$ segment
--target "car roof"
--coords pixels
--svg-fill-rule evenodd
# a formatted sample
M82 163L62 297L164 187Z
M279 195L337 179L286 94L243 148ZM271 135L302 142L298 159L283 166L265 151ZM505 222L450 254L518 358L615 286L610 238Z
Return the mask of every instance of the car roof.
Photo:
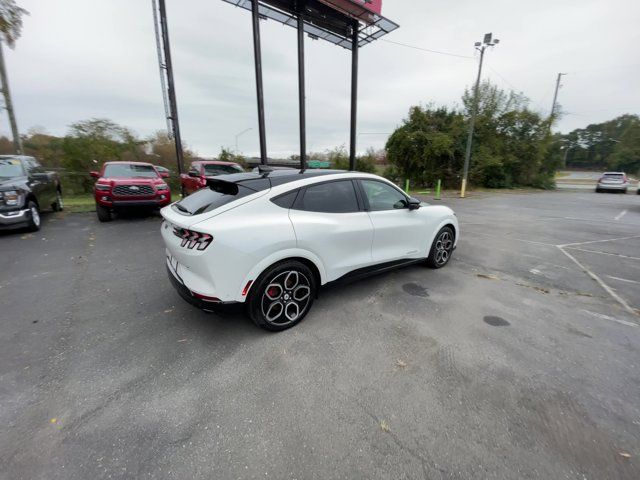
M322 176L329 176L333 174L343 174L351 172L340 170L316 169L301 170L289 169L275 170L261 173L259 172L250 172L225 175L222 179L227 182L238 183L244 183L250 181L254 181L262 179L268 180L271 186L281 185L295 181Z
M104 165L117 164L137 165L154 166L153 164L145 162L127 161L108 161L110 162L105 162Z
M235 162L222 161L214 160L197 160L192 162L192 164L213 165L239 165Z

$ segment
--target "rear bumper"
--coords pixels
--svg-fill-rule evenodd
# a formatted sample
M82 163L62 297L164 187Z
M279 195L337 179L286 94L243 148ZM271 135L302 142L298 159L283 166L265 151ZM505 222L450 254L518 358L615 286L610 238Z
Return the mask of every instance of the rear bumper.
M0 229L7 229L20 228L28 224L29 218L29 209L24 209L22 210L6 211L0 212Z
M626 191L628 188L628 184L604 184L598 183L596 188L599 190L623 191Z
M166 270L171 283L175 289L184 300L198 308L205 310L209 310L220 305L229 305L236 304L239 302L224 302L220 301L214 302L203 300L194 296L194 294L182 283L181 279L177 278L169 266L169 261L167 258Z

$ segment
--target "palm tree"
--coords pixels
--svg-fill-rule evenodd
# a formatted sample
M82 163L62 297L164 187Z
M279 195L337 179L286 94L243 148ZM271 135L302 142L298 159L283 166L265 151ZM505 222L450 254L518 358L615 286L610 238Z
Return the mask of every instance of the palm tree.
M2 40L11 48L14 48L15 42L21 35L22 27L22 16L30 12L16 5L15 0L0 0L0 79L2 86L2 90L13 136L14 148L19 155L23 153L21 140L19 134L12 103L2 48Z

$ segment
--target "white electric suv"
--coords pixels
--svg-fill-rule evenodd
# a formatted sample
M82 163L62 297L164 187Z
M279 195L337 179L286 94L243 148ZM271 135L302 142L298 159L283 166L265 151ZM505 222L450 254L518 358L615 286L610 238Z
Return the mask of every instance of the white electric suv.
M257 173L240 173L209 179L207 187L161 210L164 221L161 230L166 247L166 263L170 280L184 299L203 309L211 309L215 304L245 302L249 316L258 326L270 330L283 330L300 322L310 309L320 286L334 281L361 276L412 263L423 262L436 269L447 265L459 237L458 221L453 211L445 206L428 205L408 196L393 184L377 175L354 172L323 170L272 170L265 167Z

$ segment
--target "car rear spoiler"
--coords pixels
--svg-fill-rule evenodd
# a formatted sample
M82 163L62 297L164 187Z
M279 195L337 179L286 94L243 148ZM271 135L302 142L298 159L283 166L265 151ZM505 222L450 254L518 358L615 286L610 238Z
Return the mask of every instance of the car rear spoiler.
M216 177L212 178L206 178L206 183L208 187L212 190L223 194L230 195L237 195L239 190L238 185L233 182L229 182Z

